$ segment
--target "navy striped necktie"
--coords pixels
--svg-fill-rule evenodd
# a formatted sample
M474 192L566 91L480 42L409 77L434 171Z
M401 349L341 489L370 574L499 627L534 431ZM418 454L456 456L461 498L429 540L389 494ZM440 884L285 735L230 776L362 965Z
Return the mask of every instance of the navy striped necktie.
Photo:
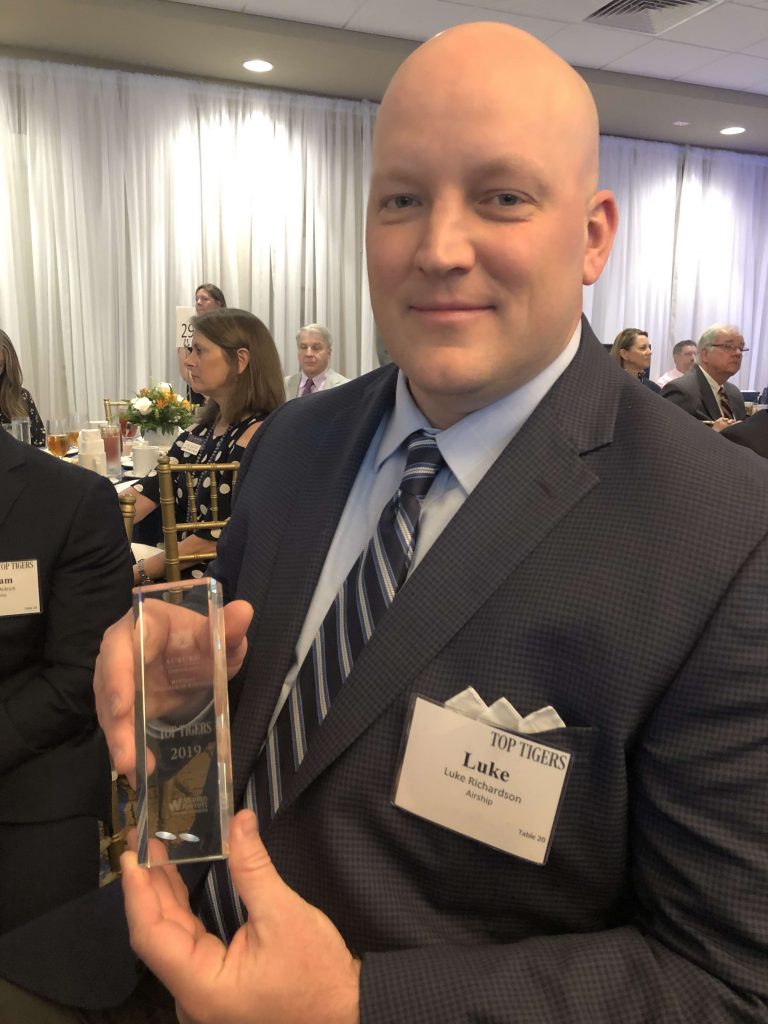
M398 490L384 507L373 535L347 576L326 615L299 672L293 688L270 731L246 789L245 805L257 812L262 831L281 805L284 786L301 764L311 740L321 726L337 693L348 677L356 659L406 579L414 553L422 502L444 462L433 436L422 430L408 437L406 464ZM244 910L234 891L225 861L217 862L209 871L201 915L206 927L228 941L244 921Z

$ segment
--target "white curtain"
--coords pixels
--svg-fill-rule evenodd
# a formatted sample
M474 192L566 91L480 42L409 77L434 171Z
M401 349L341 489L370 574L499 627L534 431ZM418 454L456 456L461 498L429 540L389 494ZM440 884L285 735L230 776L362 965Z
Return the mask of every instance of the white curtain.
M192 304L195 285L208 280L221 286L230 305L255 311L271 328L287 373L296 370L295 333L304 322L325 322L335 337L334 365L350 378L376 366L373 323L367 292L363 235L374 105L148 75L1 58L0 75L0 323L17 345L27 382L45 418L71 412L100 416L102 397L125 397L152 380L178 381L174 343L175 306ZM626 325L647 329L654 344L653 376L672 366L671 345L720 320L738 323L750 348L737 383L746 390L768 385L768 158L607 137L601 140L601 184L617 193L621 219L616 245L602 278L585 293L585 307L599 336L607 343Z
M601 187L610 188L618 198L620 225L614 249L602 276L593 287L585 290L585 308L600 338L609 343L624 326L647 330L654 346L651 374L655 378L673 365L671 351L674 342L689 338L696 340L706 327L719 321L739 325L750 350L734 383L746 390L763 390L768 381L768 158L610 137L601 138Z
M26 61L0 60L0 281L0 324L16 343L27 382L44 416L74 411L101 416L102 398L129 395L151 380L179 381L174 343L175 306L192 304L195 285L208 280L221 286L230 305L252 310L271 328L287 374L296 368L295 333L304 322L324 322L334 335L334 366L350 378L375 366L372 319L362 261L364 207L373 112L370 104L192 82L171 78Z

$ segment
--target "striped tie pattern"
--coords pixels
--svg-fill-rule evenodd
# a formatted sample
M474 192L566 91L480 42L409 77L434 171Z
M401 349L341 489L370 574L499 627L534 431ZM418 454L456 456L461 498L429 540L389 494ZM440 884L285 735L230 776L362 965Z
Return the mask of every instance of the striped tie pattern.
M373 535L345 579L318 632L300 670L294 686L266 740L246 789L245 805L259 814L260 827L264 829L281 805L284 786L302 762L312 738L322 724L337 693L346 680L361 649L366 644L406 578L413 557L422 502L444 462L433 437L421 430L408 438L406 464L398 490L383 510ZM201 914L204 924L227 941L244 922L244 910L232 887L226 862L220 860L209 871Z
M724 386L721 385L718 392L719 396L720 404L723 416L729 419L734 419L734 415L725 391Z

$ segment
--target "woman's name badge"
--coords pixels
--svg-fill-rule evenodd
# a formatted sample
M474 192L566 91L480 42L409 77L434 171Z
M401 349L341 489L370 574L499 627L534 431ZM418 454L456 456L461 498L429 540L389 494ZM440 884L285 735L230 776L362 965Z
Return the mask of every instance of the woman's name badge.
M181 446L181 450L190 455L196 455L199 451L202 444L202 440L187 438Z
M410 721L406 726L401 765L395 782L394 805L436 824L537 864L546 863L572 757L570 753L475 720L418 695L412 701Z
M37 560L27 560L0 562L0 617L27 614L37 614L41 612Z

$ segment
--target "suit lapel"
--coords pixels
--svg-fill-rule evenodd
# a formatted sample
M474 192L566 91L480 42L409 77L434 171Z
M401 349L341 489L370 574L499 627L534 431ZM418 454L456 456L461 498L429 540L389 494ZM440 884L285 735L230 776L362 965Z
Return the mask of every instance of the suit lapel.
M402 693L546 536L598 481L579 456L611 441L620 388L612 384L604 355L586 327L587 337L577 358L460 509L402 589L360 656L300 767L284 791L280 813ZM562 426L578 420L578 437ZM581 405L578 417L572 414L577 402Z
M0 426L0 529L25 485L24 475L22 471L25 461L23 448L9 437L6 430Z
M397 376L396 367L389 367L372 376L368 389L346 392L347 402L339 403L339 389L328 403L334 407L334 414L316 417L312 450L303 461L302 477L294 492L274 563L276 567L256 604L254 621L249 632L249 656L244 670L247 675L233 725L233 782L236 799L241 795L270 720L284 680L293 662L295 646L338 522L359 467L384 413L392 406ZM321 409L325 402L322 393L301 409L308 416ZM237 595L253 601L252 595L244 592Z
M709 383L701 369L697 366L695 370L697 376L702 403L707 413L712 420L718 419L723 415Z

